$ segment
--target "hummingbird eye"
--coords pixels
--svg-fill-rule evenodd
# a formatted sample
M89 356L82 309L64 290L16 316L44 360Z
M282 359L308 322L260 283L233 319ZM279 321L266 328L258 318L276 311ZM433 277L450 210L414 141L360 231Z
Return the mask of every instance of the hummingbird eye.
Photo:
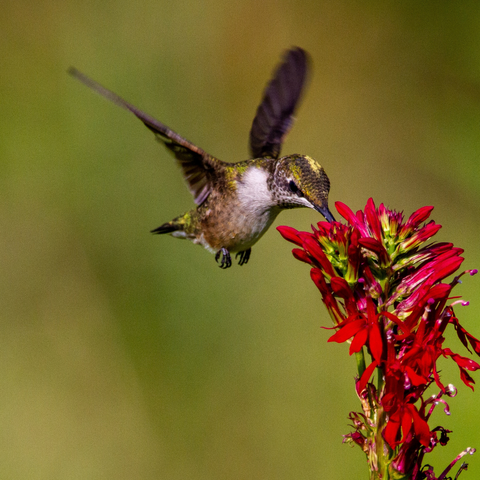
M298 187L293 180L291 180L288 185L290 191L300 197L304 197L303 193Z

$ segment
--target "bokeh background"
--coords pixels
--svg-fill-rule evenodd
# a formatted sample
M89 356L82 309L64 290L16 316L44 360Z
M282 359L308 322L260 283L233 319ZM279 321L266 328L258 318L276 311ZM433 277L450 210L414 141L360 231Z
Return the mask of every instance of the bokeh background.
M327 344L329 320L305 265L292 259L288 245L273 227L254 249L249 265L221 271L209 253L190 243L148 232L194 205L174 161L135 117L102 99L65 74L72 64L221 159L234 162L248 158L247 136L261 93L284 49L296 44L312 55L315 70L284 153L307 153L321 162L332 180L331 205L339 199L357 210L371 197L407 214L424 205L435 205L433 218L444 227L436 237L465 248L465 268L479 267L480 37L480 6L477 1L449 2L257 1L125 0L102 2L4 0L0 20L0 187L0 479L339 479L368 477L363 453L341 443L349 411L359 409L352 385L356 366L345 345ZM437 422L454 431L449 444L426 459L440 471L466 446L480 447L479 394L461 386L457 369L445 361L442 378L459 386L459 395L450 401L451 417L437 411ZM457 289L472 305L457 311L465 327L479 337L480 279L469 276ZM304 229L321 219L314 211L299 210L282 213L276 222ZM477 453L464 478L480 477L480 457ZM451 334L448 345L459 348Z

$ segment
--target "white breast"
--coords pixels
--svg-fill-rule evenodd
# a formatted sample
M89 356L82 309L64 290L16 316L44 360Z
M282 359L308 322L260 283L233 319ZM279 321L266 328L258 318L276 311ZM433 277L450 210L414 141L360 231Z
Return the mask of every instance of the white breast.
M242 219L245 229L250 232L251 236L244 246L244 248L248 248L258 240L269 227L280 211L273 200L272 196L267 184L268 173L264 170L255 166L251 166L244 174L241 181L237 185L237 192L239 204L239 209L238 216Z
M254 211L258 214L273 207L274 203L270 192L267 185L268 173L264 170L255 166L251 166L244 174L242 179L237 186L238 198L241 204L244 205L246 209Z

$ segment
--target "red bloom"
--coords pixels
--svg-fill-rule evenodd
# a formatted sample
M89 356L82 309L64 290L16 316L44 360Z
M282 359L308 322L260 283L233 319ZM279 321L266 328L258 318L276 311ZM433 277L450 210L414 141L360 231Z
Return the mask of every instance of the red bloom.
M354 314L338 325L339 330L329 338L328 342L333 342L342 343L353 337L350 347L350 354L359 352L365 344L373 357L379 364L381 360L383 347L379 324L379 316L376 312L376 308L371 299L367 299L367 315L359 314Z
M382 203L378 209L370 198L364 211L354 212L342 202L336 202L337 211L349 224L320 222L312 233L297 231L288 227L278 227L281 234L298 247L293 250L295 258L312 265L311 275L333 320L336 331L328 342L350 342L349 354L356 353L359 369L356 390L362 404L363 413L351 413L355 431L345 436L345 440L360 446L367 455L372 471L393 478L404 476L416 480L424 478L436 479L432 469L421 469L423 455L449 440L445 433L438 442L437 431L448 432L443 427L429 428L428 420L434 407L432 400L423 398L426 389L435 382L440 389L440 395L451 393L451 387L443 386L437 366L438 357L451 358L459 366L461 380L473 390L474 381L469 372L480 369L480 364L443 346L447 327L452 324L463 346L480 356L480 341L462 327L448 302L451 292L459 277L447 284L446 279L458 270L463 261L462 250L449 243L424 244L442 227L432 221L424 225L434 207L424 207L415 212L405 222L402 214L388 209ZM367 364L363 348L371 355L371 362ZM377 388L371 381L377 370ZM383 441L389 448L375 445ZM427 414L424 407L431 404L430 410ZM471 276L478 271L470 270Z
M384 431L385 440L393 447L402 444L408 437L412 430L414 432L411 438L415 437L422 445L428 447L430 443L431 433L424 416L420 414L414 405L410 403L405 403L400 406L389 416L389 420Z

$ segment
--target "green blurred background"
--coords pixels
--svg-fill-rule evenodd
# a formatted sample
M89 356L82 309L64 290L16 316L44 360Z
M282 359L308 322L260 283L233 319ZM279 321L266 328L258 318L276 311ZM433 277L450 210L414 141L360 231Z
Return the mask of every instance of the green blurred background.
M135 117L104 100L65 74L72 64L221 159L229 161L248 159L247 135L265 84L285 48L298 44L311 53L315 72L283 152L311 154L326 168L332 182L331 205L338 199L358 210L370 196L408 214L424 205L435 205L433 218L444 227L436 237L465 248L465 268L479 267L480 9L478 2L220 1L121 1L99 2L4 0L0 22L1 187L0 376L0 479L339 479L368 477L363 453L341 444L349 411L359 408L353 389L354 363L345 345L327 344L329 320L305 265L292 259L289 244L272 228L255 247L249 265L221 271L209 253L189 243L148 232L194 205L174 161ZM444 362L442 376L459 387L459 395L450 401L451 418L437 411L435 421L454 431L449 444L426 458L440 470L466 446L480 447L479 396L460 385L457 368ZM472 305L456 310L465 327L479 337L479 279L468 277L457 289ZM276 223L305 229L322 218L311 210L283 212ZM463 479L480 477L480 457L477 453ZM452 335L447 345L459 348Z

